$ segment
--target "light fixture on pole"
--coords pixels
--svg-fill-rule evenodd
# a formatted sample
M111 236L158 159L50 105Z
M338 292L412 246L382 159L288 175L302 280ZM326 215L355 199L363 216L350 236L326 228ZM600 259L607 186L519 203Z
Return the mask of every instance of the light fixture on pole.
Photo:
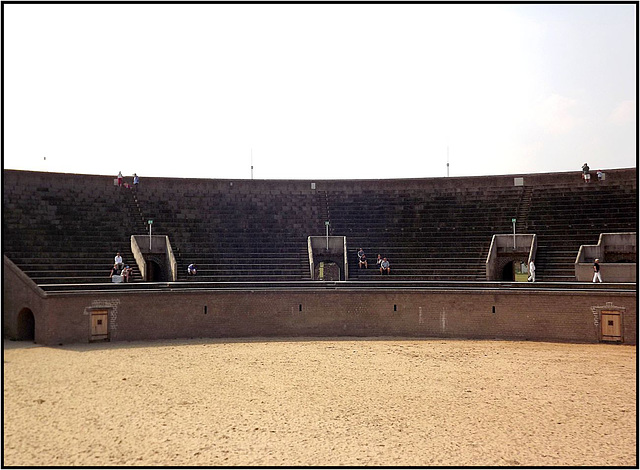
M328 252L329 248L329 227L330 223L329 221L325 221L326 233L326 249Z
M152 228L153 220L151 219L148 220L149 230L149 249L151 253L152 247Z

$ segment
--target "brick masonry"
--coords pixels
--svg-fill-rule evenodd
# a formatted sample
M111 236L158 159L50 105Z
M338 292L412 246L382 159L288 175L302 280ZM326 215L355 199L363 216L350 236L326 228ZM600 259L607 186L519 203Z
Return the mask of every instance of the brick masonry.
M26 308L33 312L35 320L35 341L44 344L75 343L89 342L91 338L90 312L97 309L108 309L108 332L110 341L125 341L204 337L327 337L350 336L370 337L385 336L553 341L584 343L600 342L596 311L600 308L623 308L623 343L637 344L637 319L636 292L546 291L473 290L436 290L404 291L399 289L309 290L288 289L264 291L200 291L182 292L154 291L134 292L126 291L63 293L47 293L44 299L35 289L24 288L22 279L12 271L5 269L3 305L3 331L10 337L15 334L18 313Z

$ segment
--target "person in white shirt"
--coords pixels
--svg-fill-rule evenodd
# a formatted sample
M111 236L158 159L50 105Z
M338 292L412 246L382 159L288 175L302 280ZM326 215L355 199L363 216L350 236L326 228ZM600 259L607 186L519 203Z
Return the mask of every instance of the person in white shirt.
M535 265L533 259L532 259L529 264L529 274L528 281L535 282Z
M386 274L390 274L390 264L386 257L382 260L380 267L381 265L380 270L381 274L384 274L386 271Z
M119 252L118 252L115 257L114 260L116 265L118 265L119 269L122 269L123 267L123 260Z

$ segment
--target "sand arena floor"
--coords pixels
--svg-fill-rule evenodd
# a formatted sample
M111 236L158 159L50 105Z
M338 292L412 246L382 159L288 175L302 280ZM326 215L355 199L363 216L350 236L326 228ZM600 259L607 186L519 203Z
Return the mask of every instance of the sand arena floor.
M637 466L636 387L636 347L604 344L584 345L524 342L425 339L307 339L181 340L157 342L106 343L45 347L23 342L4 341L4 455L4 466L113 466L119 465L226 466L343 466Z

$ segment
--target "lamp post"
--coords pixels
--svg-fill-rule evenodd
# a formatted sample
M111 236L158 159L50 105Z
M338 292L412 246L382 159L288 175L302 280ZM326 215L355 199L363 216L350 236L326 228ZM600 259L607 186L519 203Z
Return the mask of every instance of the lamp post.
M149 228L149 249L151 253L152 247L152 228L153 220L151 219L148 220Z
M326 249L328 252L329 248L329 227L330 223L329 221L325 221L326 233Z

